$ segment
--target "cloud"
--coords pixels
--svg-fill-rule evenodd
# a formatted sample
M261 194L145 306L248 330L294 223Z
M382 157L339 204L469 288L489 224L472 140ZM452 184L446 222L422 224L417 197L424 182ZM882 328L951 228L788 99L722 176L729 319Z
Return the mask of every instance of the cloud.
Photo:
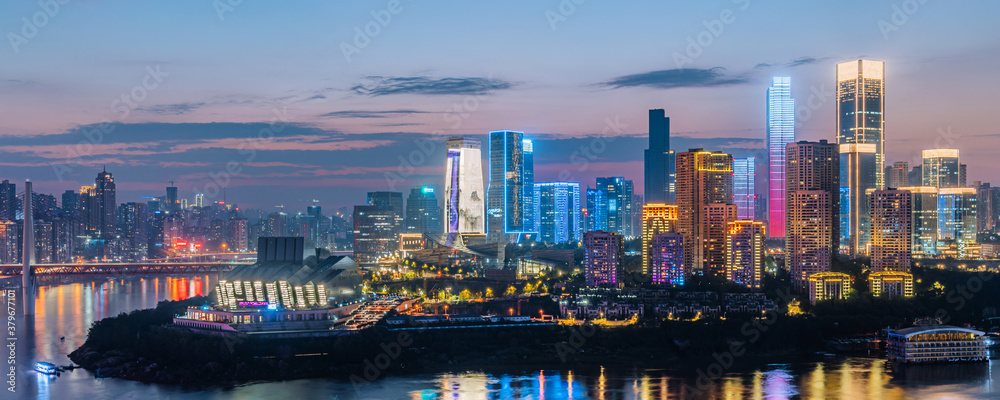
M744 84L751 82L748 78L740 76L728 77L724 74L725 68L716 67L708 69L676 69L653 71L644 73L620 76L609 81L601 83L600 85L609 86L615 89L629 87L649 87L663 89L668 89L690 87L711 87Z
M805 65L815 64L829 59L829 57L823 57L819 58L811 57L801 57L796 59L792 60L786 64L786 68L787 67L791 68L800 66Z
M135 110L161 115L179 115L184 114L202 107L207 104L203 102L186 102L184 103L154 105L147 107L138 108Z
M314 100L320 100L328 98L325 95L321 94L317 94L303 100L302 101L302 102Z
M319 115L318 117L347 118L388 118L388 117L402 114L405 115L430 113L428 111L424 111L407 109L402 109L398 110L348 110L331 112Z
M399 77L365 76L367 82L361 83L349 89L358 94L373 96L404 94L433 95L444 95L489 94L497 90L511 89L514 83L498 79L475 77L449 78L433 78L425 76Z

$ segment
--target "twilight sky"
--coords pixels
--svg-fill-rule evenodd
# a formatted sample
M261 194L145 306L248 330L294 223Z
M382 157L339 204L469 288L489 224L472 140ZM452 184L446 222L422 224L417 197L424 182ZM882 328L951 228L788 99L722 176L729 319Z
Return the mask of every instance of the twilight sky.
M864 57L887 62L887 161L919 162L921 148L959 148L970 179L1000 183L995 160L1000 144L1000 113L996 112L1000 55L1000 1L883 0L789 1L736 0L612 2L608 0L328 2L42 0L0 2L0 30L7 40L0 44L0 179L33 180L38 191L57 194L92 182L103 164L116 176L120 202L161 194L168 181L175 181L184 198L203 191L208 198L222 200L221 187L230 202L268 209L279 203L300 210L317 198L326 209L363 203L367 191L443 184L445 138L458 135L483 137L492 129L522 130L535 141L536 182L570 180L593 185L594 177L622 175L635 180L636 193L642 193L642 150L646 147L647 109L664 107L671 118L674 150L698 147L757 157L763 168L765 92L772 75L791 76L797 109L798 140L834 139L834 64Z

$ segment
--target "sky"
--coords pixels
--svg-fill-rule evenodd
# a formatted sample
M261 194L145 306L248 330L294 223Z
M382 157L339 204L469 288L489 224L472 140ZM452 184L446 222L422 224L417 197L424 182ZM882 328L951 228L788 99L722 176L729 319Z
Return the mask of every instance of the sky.
M172 180L184 199L204 192L208 201L225 200L246 207L303 209L314 201L328 209L364 203L368 191L444 185L445 140L453 135L484 138L490 130L517 129L535 140L535 182L566 180L593 185L595 176L624 176L635 181L635 193L642 193L642 152L646 147L647 109L664 108L671 119L672 147L679 152L696 147L758 157L758 187L763 188L766 91L772 76L791 76L796 108L797 140L835 139L833 95L836 63L864 58L886 61L886 160L919 163L922 148L958 148L970 181L1000 182L995 160L1000 144L996 66L1000 61L1000 2L920 0L763 1L759 0L655 1L549 0L521 1L369 1L331 2L42 0L0 2L0 125L0 179L35 182L35 191L56 194L91 183L103 167L116 176L119 203L162 194Z

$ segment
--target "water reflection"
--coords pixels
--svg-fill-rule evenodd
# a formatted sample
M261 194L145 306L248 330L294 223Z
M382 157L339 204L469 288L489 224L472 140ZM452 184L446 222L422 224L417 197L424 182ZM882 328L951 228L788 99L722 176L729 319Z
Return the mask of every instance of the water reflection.
M34 322L28 325L19 315L16 323L23 340L19 342L17 364L19 370L17 398L49 399L162 398L178 399L309 398L372 399L698 399L878 398L893 399L934 397L971 398L989 396L1000 392L991 378L993 363L906 369L902 372L892 372L884 360L875 358L835 358L817 362L765 365L753 370L727 373L718 379L698 382L696 373L679 374L675 371L595 367L560 370L510 370L394 376L359 387L346 380L305 380L256 384L202 391L108 379L95 379L88 371L76 370L54 377L41 376L29 371L34 361L42 360L61 365L69 364L66 354L82 345L92 321L137 309L154 307L158 301L206 294L216 284L213 276L97 280L40 287L37 292Z

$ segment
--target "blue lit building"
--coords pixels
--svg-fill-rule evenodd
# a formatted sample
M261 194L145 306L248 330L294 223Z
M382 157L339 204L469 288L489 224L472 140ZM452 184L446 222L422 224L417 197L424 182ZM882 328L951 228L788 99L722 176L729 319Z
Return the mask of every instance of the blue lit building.
M591 191L588 187L588 211L593 215L594 221L592 230L604 230L625 236L632 237L637 235L633 230L633 181L624 179L624 177L597 177L596 182L596 187L593 194L593 204L591 204Z
M533 182L533 168L531 142L523 139L523 132L502 130L489 132L490 178L487 199L487 231L492 236L502 235L530 233L534 230L533 216L525 215L533 213L533 208L528 208L533 202L533 184L528 184L529 181ZM528 147L527 155L525 149L526 143Z
M786 196L785 191L786 145L795 142L795 109L794 100L791 96L790 77L773 77L771 86L767 92L767 137L768 163L768 230L771 237L785 237Z
M534 196L535 213L539 237L540 241L550 243L560 243L570 241L580 241L582 232L581 225L581 214L580 187L579 183L563 182L534 183Z
M733 192L734 196L733 203L738 206L737 217L741 220L754 220L756 207L755 176L755 157L733 159Z
M675 154L670 148L670 119L666 117L664 109L651 109L649 113L649 137L648 148L644 154L644 198L647 203L656 203L675 204Z

